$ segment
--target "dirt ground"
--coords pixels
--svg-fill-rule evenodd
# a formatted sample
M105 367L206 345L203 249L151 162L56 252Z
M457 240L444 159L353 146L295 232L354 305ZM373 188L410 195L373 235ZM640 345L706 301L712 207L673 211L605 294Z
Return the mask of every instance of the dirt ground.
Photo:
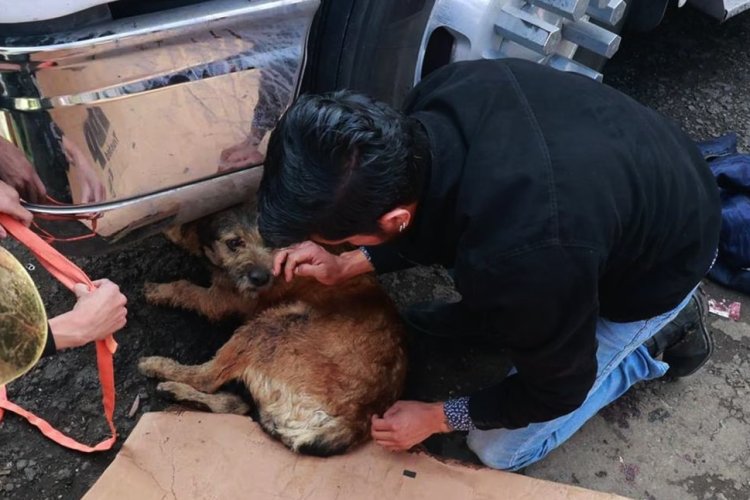
M541 462L526 469L528 475L641 498L678 499L697 498L750 499L750 368L750 300L711 285L708 292L715 297L742 301L745 308L740 322L711 318L718 349L712 361L696 376L679 382L659 381L639 386L588 423L576 436ZM23 499L80 498L108 465L142 413L163 409L169 404L154 393L154 385L138 374L135 367L139 356L157 354L173 356L185 362L203 362L228 338L234 324L213 325L194 314L148 306L140 290L145 281L166 281L187 277L204 282L207 276L200 262L183 254L158 236L122 252L104 257L74 259L95 278L106 276L119 283L129 298L129 324L117 337L121 345L115 359L118 399L115 417L120 437L114 451L87 456L58 448L17 417L8 415L0 426L0 497ZM746 151L750 140L750 13L720 25L688 9L674 12L655 33L627 37L616 59L608 67L607 82L679 121L694 138L702 138L733 130L740 134ZM93 348L84 348L42 360L37 368L8 387L11 398L78 438L94 443L106 436ZM464 349L450 343L428 344L412 345L413 371L408 392L413 396L439 398L502 378L508 363L479 346ZM385 277L383 282L400 304L451 294L450 281L439 269L421 269ZM71 295L39 268L32 271L52 316L72 306ZM471 459L455 438L452 443L430 443L430 448ZM10 242L3 242L24 264L34 262L23 249ZM137 397L141 401L132 418L127 415Z

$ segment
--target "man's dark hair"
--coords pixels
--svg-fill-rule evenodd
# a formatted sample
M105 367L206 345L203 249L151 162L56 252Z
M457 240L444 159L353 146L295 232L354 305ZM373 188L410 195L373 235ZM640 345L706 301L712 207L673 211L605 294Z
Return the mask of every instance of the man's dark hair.
M275 247L290 245L316 235L328 240L341 240L356 234L379 234L378 219L393 208L416 201L420 193L423 165L429 153L425 134L419 123L387 105L364 95L348 91L338 91L322 95L302 95L284 114L270 137L263 175L258 194L259 230L266 244Z

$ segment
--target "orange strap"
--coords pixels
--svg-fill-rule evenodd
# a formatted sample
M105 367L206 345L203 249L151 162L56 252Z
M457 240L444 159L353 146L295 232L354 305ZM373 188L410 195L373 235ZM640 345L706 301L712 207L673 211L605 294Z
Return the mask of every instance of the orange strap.
M0 385L0 421L5 409L22 417L35 426L47 437L64 447L87 453L108 450L112 447L116 439L116 431L113 420L115 397L113 358L117 345L113 338L111 336L96 342L97 363L102 390L104 413L112 435L93 447L82 444L58 431L45 421L8 400L5 387ZM0 224L12 235L31 250L39 261L51 274L68 288L72 290L76 283L86 283L92 291L95 287L88 276L77 266L44 241L36 234L8 215L0 214Z
M86 220L91 222L91 228L88 232L78 236L60 238L56 237L51 234L34 220L32 221L32 225L41 238L46 242L50 244L54 242L73 242L92 238L98 235L96 233L98 219L101 217L101 213L94 213L92 214L79 214L65 215L43 214L37 214L35 218L50 220ZM52 205L61 206L66 206L66 204L59 201L47 194L46 197L46 202Z

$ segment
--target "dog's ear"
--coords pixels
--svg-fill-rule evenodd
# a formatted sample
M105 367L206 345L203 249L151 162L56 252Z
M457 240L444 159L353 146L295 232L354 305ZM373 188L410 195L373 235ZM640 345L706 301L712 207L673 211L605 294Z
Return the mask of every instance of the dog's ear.
M221 262L219 258L218 259L214 251L213 247L209 246L204 246L202 250L203 250L203 254L208 260L212 264L218 267L221 267Z
M204 248L211 248L218 235L214 227L212 215L200 219L192 223L194 225L195 239L196 246L201 253Z
M173 227L164 232L164 235L171 241L191 254L197 256L202 256L203 252L199 240L196 225L197 224L193 222L178 226Z
M254 196L247 201L235 206L230 209L232 214L243 227L257 228L257 220L258 216L257 211L257 199Z
M257 197L253 196L246 201L243 205L243 209L252 219L256 219L258 215L258 202Z

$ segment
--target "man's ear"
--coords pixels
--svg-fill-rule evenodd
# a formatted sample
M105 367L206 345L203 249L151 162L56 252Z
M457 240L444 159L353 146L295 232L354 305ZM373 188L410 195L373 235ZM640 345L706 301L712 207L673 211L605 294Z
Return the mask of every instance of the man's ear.
M412 212L406 207L397 207L381 216L378 221L380 227L383 232L390 235L394 235L404 231L409 226L412 221Z

